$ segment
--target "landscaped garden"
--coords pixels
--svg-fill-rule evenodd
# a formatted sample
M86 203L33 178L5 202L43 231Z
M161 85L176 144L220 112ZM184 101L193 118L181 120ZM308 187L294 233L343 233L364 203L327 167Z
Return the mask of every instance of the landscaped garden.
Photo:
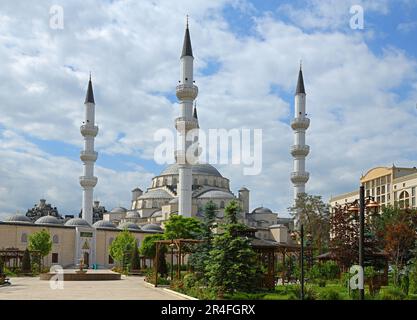
M142 268L148 282L168 287L179 292L201 299L236 299L293 300L300 299L300 261L298 252L288 256L285 262L276 259L274 267L276 285L272 288L263 285L268 266L253 246L249 228L239 222L239 208L236 202L231 202L225 209L225 216L220 224L216 218L216 205L210 202L204 208L202 221L173 214L166 224L164 234L147 236L138 251L143 256L153 259L157 265L147 269ZM331 214L326 213L326 207L318 205L320 198L308 197L303 199L296 212L310 234L305 245L310 247L310 253L304 256L305 273L304 300L354 300L359 298L358 289L350 289L353 274L349 274L350 266L357 264L358 242L357 221L350 211L340 209ZM367 220L365 260L365 298L379 300L417 300L416 212L407 209L391 208L384 208L381 213ZM176 257L175 263L171 264L174 260L171 254ZM154 270L158 270L157 278Z

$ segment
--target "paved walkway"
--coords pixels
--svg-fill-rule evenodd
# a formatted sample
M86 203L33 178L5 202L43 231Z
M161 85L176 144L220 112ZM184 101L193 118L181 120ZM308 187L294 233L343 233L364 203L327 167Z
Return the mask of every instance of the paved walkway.
M48 281L39 279L39 277L32 278L28 277L22 278L11 278L10 281L13 285L4 287L0 287L0 300L8 299L27 300L41 300L45 299L58 300L101 300L105 299L112 300L183 300L184 298L163 290L162 288L156 288L148 286L144 281L144 277L130 277L122 276L122 280L104 281L64 281L64 289L51 289Z

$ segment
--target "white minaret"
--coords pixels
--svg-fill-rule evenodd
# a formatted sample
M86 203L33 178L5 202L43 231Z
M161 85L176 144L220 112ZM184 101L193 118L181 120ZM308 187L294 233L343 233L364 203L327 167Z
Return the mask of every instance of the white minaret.
M294 144L291 148L291 154L294 159L294 170L291 174L291 181L294 187L294 203L299 193L305 193L305 185L309 179L309 173L305 171L305 159L309 152L309 146L305 144L305 133L310 123L310 119L306 117L306 95L304 85L302 70L301 65L300 67L297 86L295 94L295 117L291 123L291 126L294 132Z
M84 105L85 105L85 119L84 123L80 128L81 133L84 138L84 149L80 154L80 158L83 162L83 176L80 177L80 184L83 188L82 211L82 218L86 220L88 223L92 224L93 220L93 188L96 186L98 178L94 176L94 164L97 158L98 153L94 151L94 140L98 132L98 126L95 125L95 105L92 84L90 75L86 97Z
M186 158L186 151L194 141L186 141L186 136L189 131L198 127L198 120L193 114L193 102L197 96L198 92L198 88L194 85L193 76L193 57L187 17L187 22L181 58L180 80L180 84L176 88L176 95L180 103L180 116L175 121L176 128L179 133L179 140L177 144L177 150L175 154L175 158L179 168L179 182L177 190L179 205L179 214L187 217L191 217L192 211L192 166Z

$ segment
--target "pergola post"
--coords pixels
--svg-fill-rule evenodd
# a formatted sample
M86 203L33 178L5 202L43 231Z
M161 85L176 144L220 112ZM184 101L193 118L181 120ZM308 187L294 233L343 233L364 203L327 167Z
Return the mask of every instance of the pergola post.
M181 240L179 240L179 244L178 257L178 271L177 276L178 274L178 280L182 279L181 278L181 270L182 258L181 254L182 256L182 251Z
M156 242L156 248L155 263L154 267L155 271L155 287L157 287L158 283L157 285L158 279L158 269L159 251L159 247L160 243L158 242Z

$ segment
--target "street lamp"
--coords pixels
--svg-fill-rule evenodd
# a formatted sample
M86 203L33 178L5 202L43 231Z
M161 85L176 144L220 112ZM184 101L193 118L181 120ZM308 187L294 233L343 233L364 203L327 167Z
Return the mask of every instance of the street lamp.
M304 301L304 228L303 224L300 224L300 232L294 231L291 233L291 237L295 242L298 234L299 234L300 238L300 262L299 260L300 266L300 288L301 286L300 299Z
M370 196L365 204L365 189L362 184L359 191L359 204L356 202L349 207L347 211L359 213L359 265L361 269L362 275L364 274L364 238L365 216L365 208L370 209L375 209L374 215L379 207L379 203L375 201ZM359 292L360 300L364 300L365 296L364 289L364 280L362 276Z

